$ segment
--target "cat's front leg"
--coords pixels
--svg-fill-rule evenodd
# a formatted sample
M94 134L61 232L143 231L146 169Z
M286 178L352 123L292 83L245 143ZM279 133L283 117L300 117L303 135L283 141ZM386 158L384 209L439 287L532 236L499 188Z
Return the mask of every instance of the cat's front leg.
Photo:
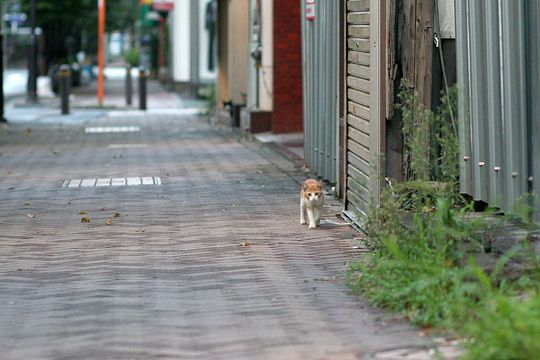
M306 217L305 219L306 213L306 206L305 201L302 197L301 199L300 204L300 223L301 225L305 225L306 223Z
M310 208L306 208L307 212L309 224L308 228L312 229L316 227L315 217L314 214L314 210Z
M321 209L316 208L314 209L315 217L315 223L316 225L320 225L321 217Z

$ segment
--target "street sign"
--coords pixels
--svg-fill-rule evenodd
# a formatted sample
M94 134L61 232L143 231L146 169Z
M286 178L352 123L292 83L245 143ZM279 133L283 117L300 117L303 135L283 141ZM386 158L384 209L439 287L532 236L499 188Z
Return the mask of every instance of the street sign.
M316 16L316 5L315 0L306 0L305 14L306 18L308 21L312 21L315 20Z
M172 11L174 8L174 0L153 0L152 2L152 6L153 10L160 11Z

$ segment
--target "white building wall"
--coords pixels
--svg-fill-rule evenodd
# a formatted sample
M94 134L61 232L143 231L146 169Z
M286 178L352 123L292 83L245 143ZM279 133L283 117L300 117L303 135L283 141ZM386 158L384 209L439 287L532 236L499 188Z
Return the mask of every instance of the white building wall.
M217 56L216 52L214 56L215 65L213 71L209 71L208 66L208 57L209 37L208 32L205 26L206 24L206 10L207 4L212 0L199 0L199 68L199 76L201 80L213 80L216 78ZM214 45L217 40L217 29L216 31L216 36L214 40Z
M261 67L259 70L259 109L262 111L272 111L273 107L273 36L273 0L261 0L261 15L262 35L261 39L262 47L262 56Z
M190 82L190 52L191 48L190 43L190 0L175 0L174 10L172 12L171 26L172 40L172 56L173 80L176 82Z

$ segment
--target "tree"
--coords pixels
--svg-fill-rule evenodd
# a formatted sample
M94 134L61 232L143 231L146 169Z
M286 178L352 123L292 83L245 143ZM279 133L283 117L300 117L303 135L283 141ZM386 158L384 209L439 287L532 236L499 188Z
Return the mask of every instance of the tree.
M97 50L97 0L71 0L67 1L51 0L39 0L37 4L37 25L43 29L45 57L48 65L61 61L70 61L77 51L84 50L89 54L95 54ZM107 20L106 24L107 32L116 31L129 32L133 33L134 23L138 16L138 0L106 0L107 12ZM31 0L21 0L22 10L28 13Z

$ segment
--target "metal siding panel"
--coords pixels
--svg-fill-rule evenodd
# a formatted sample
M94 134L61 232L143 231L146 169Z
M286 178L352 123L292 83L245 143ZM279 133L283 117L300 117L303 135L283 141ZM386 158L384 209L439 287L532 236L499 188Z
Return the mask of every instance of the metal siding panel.
M459 114L460 120L460 154L469 161L460 160L460 183L462 191L473 195L475 199L487 201L492 206L498 205L505 210L510 210L517 200L528 191L528 180L531 156L535 159L534 153L529 153L528 143L533 125L527 123L527 109L530 115L537 114L540 106L533 93L538 94L538 80L534 89L530 86L532 77L539 75L538 64L538 40L540 36L537 21L540 11L539 3L526 0L500 0L496 2L487 0L458 0L456 4L457 28L458 81L461 85ZM535 64L527 68L525 40L526 23L533 28L534 35L529 31L529 42L537 47L537 57L528 59L528 64ZM526 12L525 3L529 6ZM478 166L483 162L486 166ZM527 23L526 16L530 19Z
M324 46L319 46L319 56L320 62L317 70L320 75L320 82L319 89L328 89L326 82L328 73L326 70L328 51L328 44L327 40L328 34L327 30L328 6L328 2L321 2L321 15L318 28L319 42L320 44L324 44ZM317 173L321 176L325 177L325 171L324 167L325 163L324 159L325 141L326 140L324 136L327 132L326 116L320 116L323 114L327 114L327 101L328 97L324 95L318 98L320 107L317 118Z
M488 162L487 133L486 135L487 123L487 100L485 95L487 91L487 75L485 67L475 66L471 76L470 90L471 94L471 115L474 120L471 124L472 138L472 154L471 158L473 175L473 196L475 200L480 200L489 198L489 192L488 171L485 166ZM472 64L479 64L485 61L487 54L485 35L485 27L484 4L486 0L476 0L470 2L470 30L471 36L470 57Z
M333 35L332 37L335 41L332 42L333 49L332 50L331 66L333 77L333 81L330 88L334 90L331 97L332 101L332 110L331 108L332 121L330 125L331 134L334 134L334 136L329 137L330 143L328 159L329 174L331 174L332 182L336 182L338 171L337 158L338 148L337 137L339 133L339 108L338 104L339 98L339 61L340 57L339 48L339 31L340 21L332 21L332 31ZM339 1L335 1L332 8L332 19L339 19Z
M462 192L472 194L472 171L470 158L471 154L470 114L469 73L470 61L469 63L468 21L469 17L468 10L468 0L456 0L456 30L457 34L456 38L457 66L458 84L461 84L459 94L459 110L458 114L459 122L460 163L460 187Z
M337 102L338 78L337 66L339 57L338 53L339 39L339 2L316 2L316 17L315 21L308 21L302 15L303 43L302 47L304 71L303 87L304 91L303 97L304 109L304 148L306 161L316 174L331 182L336 182L337 130L338 123ZM303 15L305 10L305 4L303 1L301 9Z
M528 128L530 132L528 137L530 160L529 176L532 176L532 190L538 195L540 191L537 185L540 178L540 144L538 140L540 137L540 101L538 101L540 93L540 24L538 20L540 17L540 2L536 0L528 0L526 12L528 17L527 28L527 37L528 55L527 64L529 65L528 72L528 94L527 99L529 104L528 113ZM534 216L534 221L540 224L540 199L535 199Z
M306 30L306 22L304 21L305 7L305 2L301 0L300 4L301 24L301 33L302 39L301 43L302 59L302 104L303 116L304 144L304 159L307 161L308 158L306 149L308 148L307 129L307 114L309 110L308 105L307 98L307 92L308 88L307 84L309 80L307 75L306 56L307 43L308 41Z
M502 52L502 62L503 106L504 126L507 171L503 174L507 182L507 205L512 205L521 196L527 192L527 171L526 159L527 155L526 142L526 111L525 96L526 92L524 34L524 10L523 1L507 0L501 0Z
M501 89L500 85L501 79L501 66L500 57L499 24L499 11L498 2L492 1L485 2L486 22L486 36L485 41L488 51L497 56L486 56L487 84L487 100L488 104L487 115L489 151L489 162L486 167L489 179L489 197L491 201L490 205L495 207L500 206L505 207L504 190L504 181L503 172L506 168L503 155L503 141L504 135L502 131L502 126Z

